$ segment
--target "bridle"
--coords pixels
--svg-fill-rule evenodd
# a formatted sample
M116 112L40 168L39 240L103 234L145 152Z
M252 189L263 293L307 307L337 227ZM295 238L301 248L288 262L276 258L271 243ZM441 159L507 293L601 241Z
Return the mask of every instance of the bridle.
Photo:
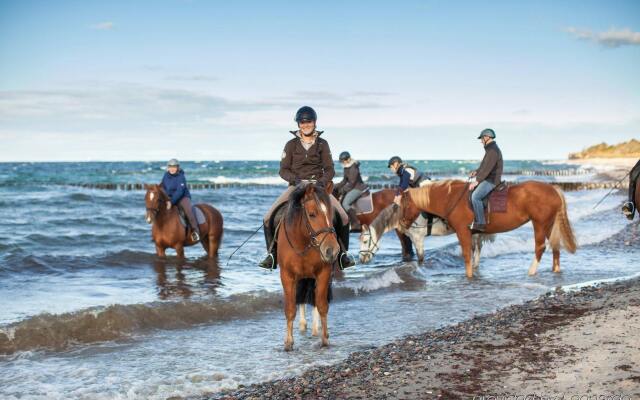
M325 215L330 226L321 229L317 231L312 227L309 218L310 218L307 210L304 204L309 201L314 201L321 211L320 202L316 194L313 192L313 197L302 200L302 207L304 210L304 217L305 227L310 238L309 242L302 251L297 251L291 241L287 229L287 225L285 222L283 225L285 236L290 247L302 258L309 250L314 249L319 250L329 234L333 234L337 239L335 229L329 222L326 212ZM318 238L321 234L323 236L319 241Z
M372 238L371 232L371 228L367 226L366 232L364 229L360 234L364 237L368 237L368 246L367 250L360 250L359 254L363 255L364 254L368 254L372 256L376 254L379 249L379 245L378 245L380 238L378 239L374 242L370 239Z

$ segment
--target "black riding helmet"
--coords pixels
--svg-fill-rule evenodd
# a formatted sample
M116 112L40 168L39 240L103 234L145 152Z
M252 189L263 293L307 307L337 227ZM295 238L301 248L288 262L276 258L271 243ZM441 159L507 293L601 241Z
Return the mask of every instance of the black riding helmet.
M402 159L398 156L394 156L390 158L388 164L388 169L393 163L397 162L401 164L402 164Z
M297 112L295 118L295 122L299 124L299 123L304 122L313 121L313 122L317 121L317 115L314 109L308 106L302 106Z
M339 161L345 161L351 158L351 156L349 152L347 151L343 151L339 156Z
M492 129L488 128L482 131L478 137L478 139L480 139L485 136L487 136L493 139L497 138L495 133Z

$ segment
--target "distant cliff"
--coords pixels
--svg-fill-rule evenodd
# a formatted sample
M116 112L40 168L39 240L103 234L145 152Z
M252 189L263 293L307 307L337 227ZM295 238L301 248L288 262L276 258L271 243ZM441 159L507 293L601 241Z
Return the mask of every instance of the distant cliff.
M569 159L607 158L640 158L640 141L633 139L632 140L614 145L609 145L604 142L587 148L580 152L569 154Z

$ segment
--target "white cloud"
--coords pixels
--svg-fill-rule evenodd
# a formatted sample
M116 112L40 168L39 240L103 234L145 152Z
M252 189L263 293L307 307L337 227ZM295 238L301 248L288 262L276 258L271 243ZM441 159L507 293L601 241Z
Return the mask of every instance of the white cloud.
M91 28L97 30L110 30L114 28L115 26L115 24L113 22L109 21L106 21L91 25Z
M569 27L564 30L578 39L582 40L591 41L604 47L615 48L627 45L634 46L640 45L640 32L635 32L628 28L622 29L618 29L612 28L608 31L604 32L596 32L586 29L581 29L573 27Z

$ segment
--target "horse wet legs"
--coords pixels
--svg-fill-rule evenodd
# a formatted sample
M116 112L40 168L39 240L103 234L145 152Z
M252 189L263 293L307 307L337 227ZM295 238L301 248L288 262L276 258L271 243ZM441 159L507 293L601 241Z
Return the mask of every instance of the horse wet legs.
M552 272L557 273L561 272L560 271L560 250L558 249L553 249L553 261Z
M293 325L296 314L296 278L282 271L285 269L281 267L281 280L284 292L284 308L286 319L286 334L284 344L284 350L289 351L293 350Z
M400 241L402 250L402 255L403 261L411 261L414 255L412 246L412 242L410 238L406 235L398 230L395 231Z
M466 226L456 229L456 233L462 250L462 254L465 262L465 269L466 275L469 279L473 278L473 267L471 258L472 238L470 229Z
M546 243L545 245L547 235L545 227L541 223L536 223L532 221L534 230L535 248L535 256L529 269L528 274L531 276L536 274L539 263L543 254L546 249Z
M329 338L328 329L328 313L329 307L328 296L328 292L331 279L331 270L328 268L324 268L316 277L315 301L318 312L319 313L322 326L321 344L323 348L329 345L328 336Z
M166 257L166 248L162 247L161 247L156 244L156 252L157 256L162 257Z

